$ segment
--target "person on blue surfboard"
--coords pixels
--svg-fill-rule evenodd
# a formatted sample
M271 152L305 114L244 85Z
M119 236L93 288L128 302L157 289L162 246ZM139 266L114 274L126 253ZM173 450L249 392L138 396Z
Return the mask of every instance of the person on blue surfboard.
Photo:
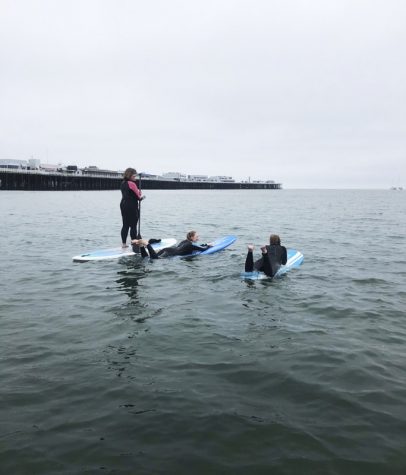
M121 231L122 247L124 248L128 247L126 243L129 230L131 239L137 239L137 226L139 218L139 202L145 198L142 193L138 188L135 182L138 178L137 171L133 168L127 168L124 173L123 177L123 181L121 184L121 188L122 198L120 203L120 207L122 218L122 227Z
M151 244L158 241L156 240L134 239L131 241L133 245L140 247L142 257L147 257L149 252L149 256L152 259L157 259L161 257L168 257L189 255L196 251L203 251L213 246L211 243L202 245L198 245L199 237L198 233L195 231L189 231L186 236L186 239L176 245L162 249L157 252L153 249ZM147 254L146 248L148 252Z
M266 245L261 248L262 255L261 258L254 262L253 255L254 246L252 244L248 245L248 250L245 265L245 272L253 272L254 270L263 272L268 276L272 278L278 271L281 265L285 265L287 261L287 248L281 245L281 241L279 236L275 234L270 234L270 245Z

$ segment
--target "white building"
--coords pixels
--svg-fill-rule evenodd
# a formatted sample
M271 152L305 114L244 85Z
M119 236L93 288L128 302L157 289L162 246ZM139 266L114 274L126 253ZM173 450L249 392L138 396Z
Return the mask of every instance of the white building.
M187 176L183 174L178 172L168 172L163 174L162 173L162 177L166 179L176 180L178 181L182 181L186 180Z
M116 178L120 178L122 177L122 173L117 171L102 169L100 169L96 166L89 166L78 170L82 175L103 177Z
M40 167L41 170L47 172L56 172L61 166L62 165L45 164L41 164Z
M0 168L15 169L27 169L28 163L26 160L22 160L4 159L0 159Z
M208 180L208 176L206 175L188 175L187 177L189 181L200 182L207 182Z
M33 158L28 160L28 166L30 170L39 170L40 168L40 160L38 159L33 159Z
M232 177L228 176L211 176L209 179L209 181L227 183L234 183L235 181Z

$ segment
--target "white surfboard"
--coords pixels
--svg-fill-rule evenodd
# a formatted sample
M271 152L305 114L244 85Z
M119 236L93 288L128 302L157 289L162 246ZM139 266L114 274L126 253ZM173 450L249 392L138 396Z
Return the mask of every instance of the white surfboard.
M72 257L73 262L80 262L95 261L117 259L122 257L126 257L136 255L133 251L131 246L125 248L118 247L116 248L103 249L95 250ZM157 243L151 244L155 251L157 251L163 248L172 246L176 244L177 240L173 238L166 238Z

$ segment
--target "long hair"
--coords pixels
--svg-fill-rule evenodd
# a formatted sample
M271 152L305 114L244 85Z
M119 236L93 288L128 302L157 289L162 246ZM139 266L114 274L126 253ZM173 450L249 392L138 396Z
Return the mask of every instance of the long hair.
M186 236L187 240L191 241L194 236L195 236L196 232L197 231L192 231L194 230L190 231L189 231Z
M270 245L281 245L281 241L279 235L273 234L271 234L270 237Z
M130 181L131 179L134 174L137 174L137 171L133 168L127 168L124 173L123 175L123 179L126 181Z

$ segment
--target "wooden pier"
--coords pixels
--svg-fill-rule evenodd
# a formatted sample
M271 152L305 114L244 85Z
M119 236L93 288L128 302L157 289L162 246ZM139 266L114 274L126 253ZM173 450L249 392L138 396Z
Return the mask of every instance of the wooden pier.
M80 175L65 173L43 173L35 171L20 171L0 168L0 190L20 190L43 191L67 191L90 190L118 190L122 181L122 177L101 177L89 175ZM165 180L148 179L142 179L142 189L154 189L158 190L163 189L169 190L180 189L276 189L281 189L281 184L266 182L262 183L242 182L208 182Z

